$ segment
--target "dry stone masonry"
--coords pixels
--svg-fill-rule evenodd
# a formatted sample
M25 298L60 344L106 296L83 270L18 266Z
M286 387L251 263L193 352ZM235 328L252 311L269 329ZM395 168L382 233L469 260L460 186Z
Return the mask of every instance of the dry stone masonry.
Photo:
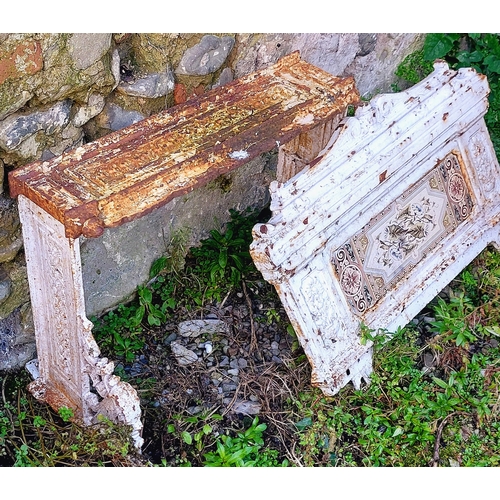
M0 34L0 181L0 265L0 370L21 367L34 356L35 344L25 262L16 201L11 198L6 183L6 173L36 160L47 160L162 111L201 93L268 66L295 50L300 50L302 59L334 75L355 77L358 88L363 95L389 90L395 69L405 56L421 47L423 36L416 34L306 34L263 34L93 33L58 33ZM276 152L255 159L215 182L174 200L138 221L109 230L99 239L81 239L81 253L87 315L98 314L115 306L134 292L138 285L147 281L151 263L166 251L173 233L183 232L186 246L194 244L218 223L223 224L228 221L228 208L264 207L269 200L268 185L276 176Z

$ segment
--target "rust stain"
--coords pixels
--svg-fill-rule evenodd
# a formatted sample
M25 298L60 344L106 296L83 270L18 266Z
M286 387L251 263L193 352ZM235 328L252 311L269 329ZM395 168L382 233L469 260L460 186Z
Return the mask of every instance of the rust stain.
M301 60L298 53L293 53L272 66L212 90L158 114L45 162L39 161L19 168L9 173L10 196L24 195L65 225L66 237L75 238L81 235L97 238L105 228L114 227L144 215L174 198L185 194L227 172L276 147L276 142L283 144L340 114L344 115L348 106L360 100L352 78L338 78Z
M28 385L28 389L35 398L40 401L46 403L56 411L63 407L71 408L75 414L72 420L77 421L82 420L82 411L81 404L68 394L67 388L63 384L52 381L48 383L44 382L41 378L37 378Z
M323 159L324 155L314 158L310 163L309 161L309 167L312 168L317 164Z
M386 180L387 170L385 170L385 171L379 174L379 183L381 183L385 181Z

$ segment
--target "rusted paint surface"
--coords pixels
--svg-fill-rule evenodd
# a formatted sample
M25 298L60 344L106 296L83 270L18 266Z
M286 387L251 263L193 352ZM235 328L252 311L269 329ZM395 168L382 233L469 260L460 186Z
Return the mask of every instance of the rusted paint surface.
M269 222L254 226L251 253L255 263L266 279L275 286L312 366L312 382L329 395L335 394L350 381L357 387L371 374L371 342L361 342L362 324L375 332L392 332L405 325L489 243L499 247L500 169L483 118L487 110L489 87L484 77L468 67L452 72L444 62L436 62L434 71L425 81L399 94L379 95L342 122L315 161L286 182L271 184L271 208L273 215Z
M301 133L289 142L280 147L279 151L276 178L278 182L285 182L295 175L308 165L312 166L315 162L319 161L319 156L324 147L326 146L335 130L344 116L339 113L327 121L322 123L311 129Z
M258 156L340 115L344 117L348 105L358 102L359 96L352 78L337 78L301 60L298 53L293 53L268 68L212 90L201 96L48 161L36 162L13 171L9 176L11 196L22 194L33 201L65 226L67 237L76 238L82 234L88 237L99 237L104 228L113 227L141 216L173 198L184 194Z

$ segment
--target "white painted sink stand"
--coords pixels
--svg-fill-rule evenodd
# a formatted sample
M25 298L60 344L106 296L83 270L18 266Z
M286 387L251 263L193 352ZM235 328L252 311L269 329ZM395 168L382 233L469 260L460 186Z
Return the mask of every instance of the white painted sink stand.
M490 243L498 249L500 208L500 170L483 118L487 110L489 89L486 78L470 68L452 72L443 61L436 61L433 73L422 82L401 93L377 96L339 126L328 145L310 165L286 182L271 184L273 216L267 224L255 225L251 253L264 278L275 286L313 369L312 382L327 395L334 395L350 381L359 389L362 379L368 382L372 369L371 343L363 344L360 337L362 324L377 332L392 332L405 325Z
M132 427L132 437L137 448L143 444L140 401L133 387L113 374L114 363L100 356L100 351L91 333L92 323L86 318L79 245L81 237L100 237L106 228L115 227L146 214L169 201L233 170L256 157L279 146L278 179L286 179L314 158L324 146L351 104L358 102L359 96L352 78L338 78L301 60L299 53L291 53L274 65L207 92L203 95L52 159L20 167L9 174L10 194L17 197L22 226L39 362L28 365L35 379L30 385L31 393L57 410L64 406L72 409L76 419L87 425L95 423L99 415Z

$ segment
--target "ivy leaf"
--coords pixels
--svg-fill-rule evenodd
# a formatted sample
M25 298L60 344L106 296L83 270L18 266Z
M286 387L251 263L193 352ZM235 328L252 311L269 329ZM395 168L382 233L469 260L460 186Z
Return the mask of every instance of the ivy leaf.
M498 56L491 54L484 59L484 63L485 63L489 71L495 73L500 73L500 59Z
M460 38L460 34L453 34L431 33L426 38L424 44L424 59L432 61L436 59L441 59L451 51L455 41Z
M472 63L479 62L484 58L483 53L477 50L473 52L468 52L466 51L462 52L457 55L457 59L462 63L467 66L471 65Z

